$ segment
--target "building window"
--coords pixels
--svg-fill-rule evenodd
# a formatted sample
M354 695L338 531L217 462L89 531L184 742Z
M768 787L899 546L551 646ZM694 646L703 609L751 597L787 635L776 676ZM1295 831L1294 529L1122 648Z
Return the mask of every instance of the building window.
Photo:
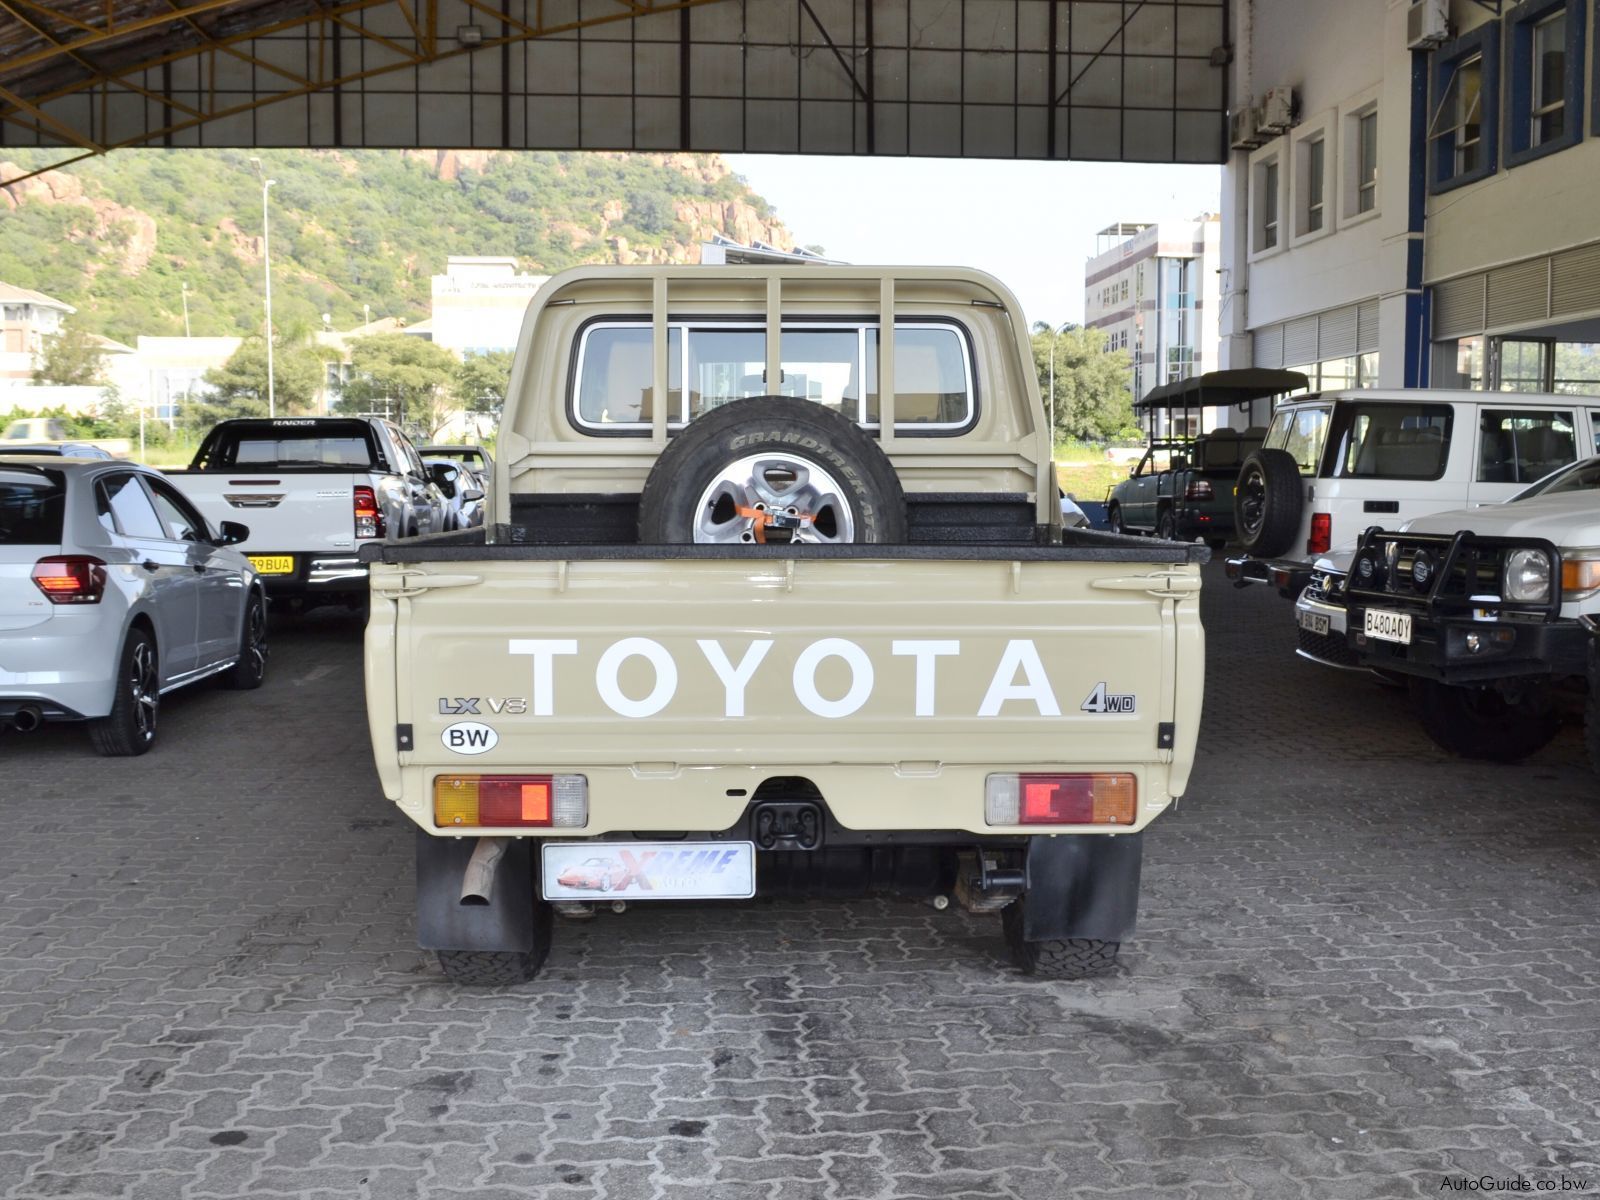
M1311 237L1329 230L1333 224L1328 177L1332 144L1328 122L1313 123L1303 131L1304 136L1294 143L1294 176L1291 191L1295 207L1294 236L1298 238Z
M1358 213L1365 213L1375 210L1377 201L1378 152L1377 141L1378 126L1377 111L1373 110L1360 115L1357 120L1356 189L1357 195L1356 209Z
M1435 192L1483 179L1495 170L1497 157L1499 25L1491 21L1459 39L1435 55L1429 130L1431 187Z
M1279 244L1280 223L1279 218L1279 195L1280 183L1279 164L1277 158L1269 158L1258 165L1255 171L1256 192L1253 207L1256 214L1255 235L1255 251L1262 252L1277 248Z
M1577 0L1527 0L1508 14L1508 79L1507 164L1516 165L1577 143L1581 132L1584 29L1584 6Z
M1324 228L1325 139L1318 138L1307 144L1307 215L1306 224L1308 232L1318 232Z

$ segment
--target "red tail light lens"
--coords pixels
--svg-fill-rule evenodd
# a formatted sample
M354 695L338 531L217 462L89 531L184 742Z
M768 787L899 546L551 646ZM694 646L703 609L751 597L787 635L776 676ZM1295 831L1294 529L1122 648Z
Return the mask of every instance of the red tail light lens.
M372 539L385 537L385 520L376 498L373 487L368 486L356 486L353 490L353 499L355 535L359 539Z
M1327 554L1331 546L1331 513L1313 513L1311 520L1310 534L1305 551L1309 555Z
M103 597L106 581L105 562L92 556L52 556L38 560L32 570L32 579L41 592L54 604L88 604L99 603Z
M1190 482L1187 486L1185 492L1185 499L1192 501L1208 501L1212 499L1214 494L1212 485L1208 480L1198 479Z

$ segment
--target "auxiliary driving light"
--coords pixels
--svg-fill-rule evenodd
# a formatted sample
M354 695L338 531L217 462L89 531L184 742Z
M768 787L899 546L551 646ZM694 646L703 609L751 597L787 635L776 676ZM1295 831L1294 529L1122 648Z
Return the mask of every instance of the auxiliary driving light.
M581 827L588 823L587 778L582 775L440 775L434 779L434 813L436 827Z
M1424 549L1420 549L1415 552L1411 568L1411 576L1414 587L1420 591L1426 591L1434 572L1434 564L1432 556Z
M1053 825L1132 824L1136 816L1137 786L1134 775L1125 773L1077 774L990 774L985 781L985 820L988 825Z

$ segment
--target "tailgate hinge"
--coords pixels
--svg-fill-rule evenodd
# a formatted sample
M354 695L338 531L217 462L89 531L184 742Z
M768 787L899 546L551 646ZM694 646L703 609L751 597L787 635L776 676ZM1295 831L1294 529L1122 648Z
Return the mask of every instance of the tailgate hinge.
M398 578L390 577L372 587L376 595L389 599L416 595L432 589L470 586L482 582L482 576L465 574L435 574L423 571L404 570L399 573Z
M414 749L414 733L412 724L397 724L396 728L397 750L401 752L408 752Z
M1160 599L1181 599L1198 593L1202 585L1199 575L1186 571L1162 571L1140 576L1116 577L1092 580L1091 586L1097 589L1115 591L1139 591Z
M1175 722L1160 722L1157 728L1157 748L1167 750L1173 749L1175 745Z

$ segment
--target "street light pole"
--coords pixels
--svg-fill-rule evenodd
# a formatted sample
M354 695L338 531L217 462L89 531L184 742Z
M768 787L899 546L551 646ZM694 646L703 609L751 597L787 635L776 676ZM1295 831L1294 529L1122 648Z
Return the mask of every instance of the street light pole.
M1056 427L1054 415L1055 398L1054 393L1054 364L1057 336L1071 324L1070 320L1064 322L1057 328L1052 330L1049 369L1049 385L1048 408L1052 454L1054 450L1056 435Z
M266 347L267 357L267 391L269 407L269 418L275 417L275 393L271 279L268 197L269 189L276 184L276 179L262 178L263 248L265 288ZM255 164L259 176L265 176L260 159L252 157L251 161Z

